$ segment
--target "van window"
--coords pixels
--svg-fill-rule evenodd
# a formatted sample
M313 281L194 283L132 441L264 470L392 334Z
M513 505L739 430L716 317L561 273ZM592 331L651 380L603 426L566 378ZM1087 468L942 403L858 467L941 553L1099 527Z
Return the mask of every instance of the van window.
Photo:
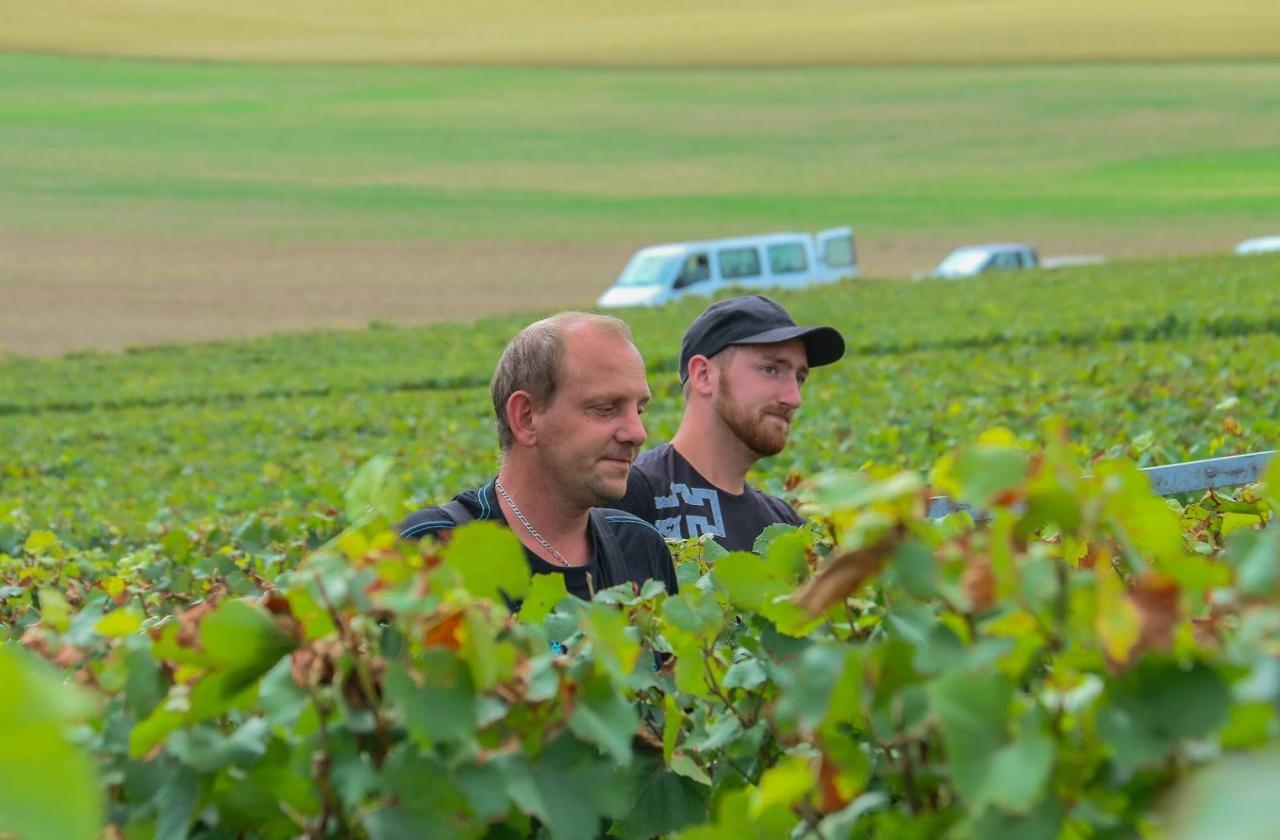
M700 282L707 281L710 277L709 259L706 252L691 255L687 257L674 285L676 289L686 288Z
M774 274L782 274L804 272L808 269L806 250L801 243L782 243L768 246L767 251L770 272Z
M761 264L758 250L753 247L743 247L723 250L716 252L721 274L726 280L758 276L761 274Z
M635 257L627 266L616 282L617 286L636 287L656 285L662 282L665 277L669 277L669 272L673 258L668 255L650 255Z
M854 266L854 259L852 239L846 236L835 236L824 241L823 263L830 268L845 268Z

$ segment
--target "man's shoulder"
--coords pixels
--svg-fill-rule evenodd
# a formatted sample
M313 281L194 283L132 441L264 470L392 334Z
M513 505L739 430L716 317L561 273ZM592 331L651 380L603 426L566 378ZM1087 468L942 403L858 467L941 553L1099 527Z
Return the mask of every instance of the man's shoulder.
M641 453L636 459L632 466L633 471L647 478L659 477L670 473L674 465L674 448L671 444L667 443Z
M495 518L496 506L487 493L488 485L477 490L469 490L459 494L449 503L427 507L408 515L399 525L398 532L401 539L415 540L441 533L455 528L464 521Z
M458 524L446 514L442 506L432 506L410 514L400 523L398 530L400 539L417 539L455 528Z
M621 539L632 539L651 542L655 540L665 545L665 541L658 530L649 522L625 510L612 508L596 508L598 515L603 517L615 534Z
M791 504L781 498L747 485L746 490L747 495L753 499L756 505L765 509L778 518L778 521L794 525L800 525L804 523L804 519L799 515Z

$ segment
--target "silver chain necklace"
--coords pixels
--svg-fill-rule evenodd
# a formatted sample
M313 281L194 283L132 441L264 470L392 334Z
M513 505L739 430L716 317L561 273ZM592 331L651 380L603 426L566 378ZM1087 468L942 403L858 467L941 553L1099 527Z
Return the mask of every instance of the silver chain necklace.
M515 503L500 482L495 478L494 484L497 491L510 508L522 525L531 536L558 561L565 567L572 567L565 557L552 546L529 521L525 515Z

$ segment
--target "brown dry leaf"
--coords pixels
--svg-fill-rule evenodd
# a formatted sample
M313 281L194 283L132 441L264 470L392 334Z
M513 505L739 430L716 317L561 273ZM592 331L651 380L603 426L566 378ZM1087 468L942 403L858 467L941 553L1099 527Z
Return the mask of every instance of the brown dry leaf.
M81 650L71 645L64 645L60 651L52 659L53 664L65 668L79 664L84 661L85 655Z
M840 810L847 806L851 800L840 793L838 783L839 769L823 752L818 771L818 785L820 797L819 807L822 813L830 814Z
M462 628L464 616L461 610L448 615L432 624L427 631L424 642L426 647L443 647L455 650L461 647L462 641L458 631Z
M844 553L831 560L823 569L792 596L792 602L814 615L819 615L832 605L843 601L853 592L882 569L888 557L889 546L886 541L871 547Z
M996 494L991 503L993 507L1011 507L1025 501L1026 495L1024 488L1012 488L1003 490Z
M203 617L216 608L217 602L211 599L205 601L177 614L176 618L179 624L179 629L175 637L176 642L182 646L197 649L202 649L199 631L199 624Z
M523 701L524 697L523 686L513 681L508 683L502 683L495 685L492 690L494 695L509 705L515 705Z
M48 657L48 643L45 631L42 625L38 624L32 624L26 628L20 639L20 644L24 647L34 651L44 656Z
M995 602L996 586L995 576L989 561L983 557L971 556L961 576L960 583L963 591L970 603L972 612L983 612Z
M304 689L308 689L331 683L336 675L336 660L342 653L342 643L336 640L317 640L309 647L291 652L291 673L296 683Z
M1229 416L1224 418L1222 426L1224 433L1235 436L1242 436L1244 431L1240 424L1234 417Z
M272 590L265 594L262 601L263 605L271 614L279 616L281 615L292 616L292 609L286 597L277 590Z
M1130 657L1131 661L1146 650L1167 650L1171 645L1174 631L1181 618L1178 585L1172 578L1151 572L1139 579L1127 595L1129 599L1136 607L1142 620L1139 638Z

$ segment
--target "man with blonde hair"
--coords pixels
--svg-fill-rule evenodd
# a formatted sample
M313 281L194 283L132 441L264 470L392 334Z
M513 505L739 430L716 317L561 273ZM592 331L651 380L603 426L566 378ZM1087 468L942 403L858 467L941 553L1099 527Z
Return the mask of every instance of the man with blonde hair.
M644 362L631 340L628 326L617 318L567 311L527 326L505 347L490 384L502 457L498 476L478 489L459 494L451 502L414 513L401 524L400 535L407 540L440 535L472 519L496 520L510 527L521 541L533 573L563 574L568 591L588 600L597 590L624 583L658 579L673 593L677 589L671 556L662 537L650 524L622 511L605 507L623 496L632 464L647 434L640 418L650 398Z
M777 523L800 525L804 521L788 503L747 485L746 475L760 459L778 454L785 446L810 368L835 362L845 353L844 337L830 326L798 326L782 306L764 296L745 296L713 303L688 328L682 342L679 373L686 401L682 422L671 442L641 454L631 472L628 493L617 505L651 523L667 538L691 539L709 533L725 550L750 550L765 527Z

